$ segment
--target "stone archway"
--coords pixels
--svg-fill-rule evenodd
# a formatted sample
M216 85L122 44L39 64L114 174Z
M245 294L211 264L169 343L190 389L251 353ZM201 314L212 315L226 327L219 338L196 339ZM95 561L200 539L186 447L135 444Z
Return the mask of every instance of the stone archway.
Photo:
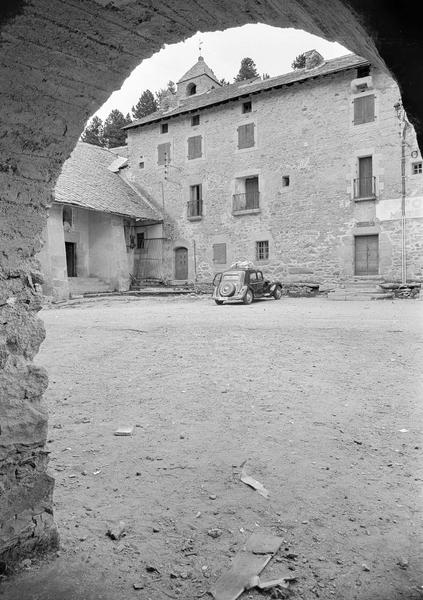
M138 63L160 49L163 43L178 42L199 30L212 31L254 22L261 22L281 27L297 27L330 40L336 40L379 66L389 69L400 85L405 106L421 141L423 137L423 91L417 83L422 80L423 66L416 58L422 48L418 21L402 5L395 9L382 0L294 0L278 3L268 0L227 0L203 2L170 0L165 4L152 0L52 0L5 0L0 7L0 29L2 109L0 143L0 427L0 560L10 560L29 553L38 547L55 545L57 538L52 512L53 481L46 473L47 456L45 449L47 419L41 398L47 385L47 374L32 363L44 335L43 325L36 315L40 307L36 284L41 281L36 255L40 249L40 238L54 185L64 160L70 155L87 119L123 81Z

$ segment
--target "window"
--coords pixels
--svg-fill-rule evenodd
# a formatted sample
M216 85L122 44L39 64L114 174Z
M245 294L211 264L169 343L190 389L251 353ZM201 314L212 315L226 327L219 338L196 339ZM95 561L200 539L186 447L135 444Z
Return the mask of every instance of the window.
M226 255L226 243L220 243L218 244L214 244L213 247L213 262L216 264L226 264L227 260Z
M138 232L136 235L136 245L137 249L144 249L145 243L145 233L143 232Z
M282 176L282 186L284 187L288 187L290 184L290 177L288 176Z
M354 125L366 123L374 121L375 117L375 108L374 95L367 95L354 99Z
M369 76L370 76L370 65L364 65L357 68L357 78L363 78Z
M191 186L190 187L190 199L188 203L188 218L202 217L202 184L196 184Z
M265 241L257 241L256 244L256 260L259 261L268 260L269 258L269 243L266 239Z
M73 214L72 207L70 206L63 206L63 211L62 216L63 220L63 224L66 224L70 227L72 227L73 221Z
M193 159L198 158L202 156L202 137L201 135L199 136L195 136L188 138L188 159Z
M422 174L423 172L423 163L421 162L414 162L416 163L412 163L412 173L413 175Z
M160 132L161 134L168 133L168 124L166 123L162 124L161 124L160 128Z
M196 126L200 124L200 115L195 115L191 117L191 126Z
M195 95L197 91L197 88L195 84L194 83L190 83L187 87L186 90L187 96Z
M236 179L235 188L238 192L233 195L233 206L232 210L233 214L241 213L245 211L252 211L259 212L260 205L259 202L260 198L259 187L259 180L258 176L254 176L250 177Z
M253 147L254 145L254 123L243 125L238 127L238 149Z
M242 107L242 113L248 113L252 111L252 102L250 101L245 101L247 102L243 102Z
M373 164L372 156L358 157L358 178L354 180L354 198L357 199L375 198L375 178L373 175Z
M169 163L171 158L170 153L170 144L169 142L167 143L159 144L158 147L158 165L164 165Z

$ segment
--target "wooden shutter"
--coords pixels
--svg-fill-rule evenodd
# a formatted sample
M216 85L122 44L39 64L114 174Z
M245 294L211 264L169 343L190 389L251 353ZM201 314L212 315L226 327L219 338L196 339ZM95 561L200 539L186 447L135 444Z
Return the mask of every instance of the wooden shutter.
M249 124L243 125L238 127L238 147L239 149L243 148L254 147L254 123Z
M200 134L199 136L195 136L188 138L188 159L192 159L201 157L202 155L202 137Z
M169 142L167 143L159 144L158 147L158 165L164 165L165 163L165 156L168 164L170 161L170 144Z
M355 125L374 121L375 115L375 108L374 95L369 95L354 99L354 123Z
M218 244L214 244L213 247L213 262L217 264L226 264L227 259L226 256L226 243L220 243Z

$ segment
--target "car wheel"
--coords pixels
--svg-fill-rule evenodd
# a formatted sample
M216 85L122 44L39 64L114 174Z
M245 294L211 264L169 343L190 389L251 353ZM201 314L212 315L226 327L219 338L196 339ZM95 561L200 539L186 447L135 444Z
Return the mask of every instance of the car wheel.
M252 303L254 298L253 293L251 290L252 289L247 289L243 298L243 303L247 305L251 304Z
M223 305L223 301L221 300L219 300L215 299L215 303L218 305Z
M273 297L276 299L274 300L279 300L282 296L282 289L280 286L276 286L275 290L273 292Z

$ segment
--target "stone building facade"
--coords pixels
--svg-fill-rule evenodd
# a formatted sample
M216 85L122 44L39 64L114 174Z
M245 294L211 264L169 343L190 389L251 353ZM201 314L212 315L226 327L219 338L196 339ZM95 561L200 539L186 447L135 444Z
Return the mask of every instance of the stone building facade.
M300 70L266 80L250 80L222 87L202 57L178 82L177 93L167 108L127 126L129 159L128 177L165 212L167 223L163 244L165 278L172 280L211 281L215 272L223 270L238 258L252 260L266 272L285 281L346 282L356 277L399 280L406 275L408 280L423 278L423 185L422 162L413 127L406 125L404 151L405 215L402 219L402 162L400 93L396 84L386 73L353 54L326 62L313 51L311 64Z

